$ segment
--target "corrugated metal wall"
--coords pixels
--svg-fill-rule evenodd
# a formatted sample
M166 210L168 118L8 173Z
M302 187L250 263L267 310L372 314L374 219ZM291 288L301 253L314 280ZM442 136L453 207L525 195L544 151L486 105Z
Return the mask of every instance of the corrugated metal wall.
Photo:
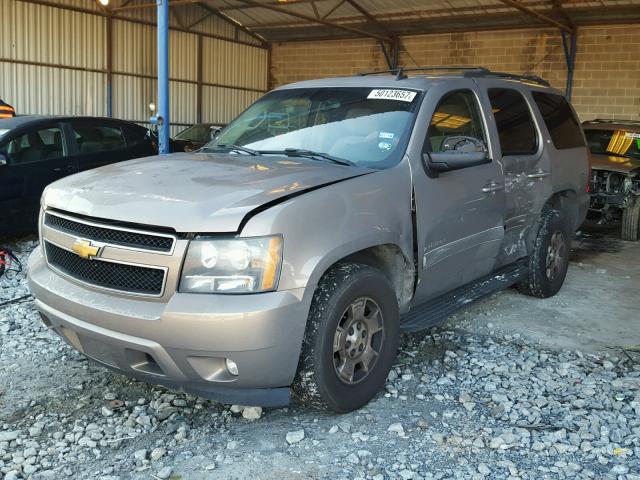
M61 0L59 8L31 3L27 0L0 0L3 23L14 28L0 28L0 96L14 105L20 114L107 115L107 18L93 0ZM170 83L172 134L198 120L198 91L200 85L202 102L201 109L202 121L227 123L267 89L268 50L257 45L258 41L215 16L205 17L195 9L179 8L172 12L170 38ZM112 82L113 116L143 123L150 117L149 102L157 103L156 80L156 56L155 9L125 11L112 20ZM201 18L206 18L195 26L193 33L185 31L184 25L189 25ZM198 72L198 43L202 45L202 64Z

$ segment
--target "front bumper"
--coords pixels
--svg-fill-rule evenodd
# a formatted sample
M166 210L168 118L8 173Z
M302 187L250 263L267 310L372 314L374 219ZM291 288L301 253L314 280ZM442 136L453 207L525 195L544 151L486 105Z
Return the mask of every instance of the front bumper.
M180 389L204 397L224 402L248 405L280 406L288 404L290 396L289 386L295 375L313 289L299 289L260 294L240 295L174 294L167 303L117 296L87 288L60 277L48 267L38 247L29 258L29 284L44 322L74 348L99 363L137 379ZM237 363L239 375L232 376L224 363L227 358Z

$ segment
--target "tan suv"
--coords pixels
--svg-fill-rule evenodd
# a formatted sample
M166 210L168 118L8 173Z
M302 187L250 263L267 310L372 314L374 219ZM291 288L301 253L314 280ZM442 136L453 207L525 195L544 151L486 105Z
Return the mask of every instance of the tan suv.
M29 261L30 284L43 320L75 348L99 362L136 378L181 388L206 397L241 404L282 405L289 402L291 389L307 403L345 412L366 404L381 388L395 359L400 330L415 331L443 322L451 313L483 296L515 284L526 294L546 298L558 292L565 279L573 231L583 222L588 206L588 153L580 126L566 98L539 78L508 75L477 68L451 74L406 76L404 72L310 81L279 88L256 102L200 151L126 162L77 175L51 185L42 198L41 244Z

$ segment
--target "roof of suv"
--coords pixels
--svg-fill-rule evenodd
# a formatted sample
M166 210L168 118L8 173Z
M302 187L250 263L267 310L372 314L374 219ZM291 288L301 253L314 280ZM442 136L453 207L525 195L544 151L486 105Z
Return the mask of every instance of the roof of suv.
M400 68L392 70L364 73L352 76L335 77L302 81L282 86L277 89L306 88L349 87L368 87L406 88L420 90L425 90L434 85L461 78L490 78L508 83L518 83L532 88L552 90L556 93L562 93L550 87L549 83L539 77L531 75L521 75L491 71L482 67L414 67L405 69ZM407 73L416 73L408 77Z

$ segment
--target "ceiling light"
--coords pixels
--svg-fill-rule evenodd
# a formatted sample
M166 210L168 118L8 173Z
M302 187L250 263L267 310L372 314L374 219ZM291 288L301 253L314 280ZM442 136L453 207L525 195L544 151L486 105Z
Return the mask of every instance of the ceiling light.
M101 4L103 6L108 6L109 4L109 0L97 0L99 4Z

